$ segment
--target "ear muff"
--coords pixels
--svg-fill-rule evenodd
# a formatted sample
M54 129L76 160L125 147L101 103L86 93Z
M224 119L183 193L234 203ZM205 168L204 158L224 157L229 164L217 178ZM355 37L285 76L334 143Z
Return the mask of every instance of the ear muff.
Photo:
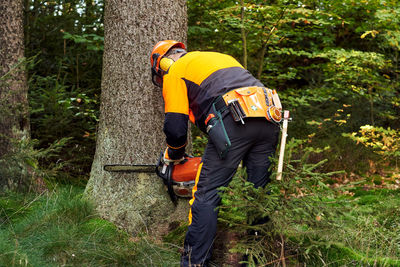
M175 61L169 58L168 58L165 57L160 60L160 69L161 69L166 72L174 62Z

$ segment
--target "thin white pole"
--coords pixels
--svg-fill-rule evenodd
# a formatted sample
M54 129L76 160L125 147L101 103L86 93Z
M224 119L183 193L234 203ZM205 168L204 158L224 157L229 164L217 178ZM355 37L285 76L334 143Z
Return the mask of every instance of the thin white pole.
M277 174L276 179L278 180L282 180L283 163L284 157L285 148L286 142L287 132L289 116L289 111L285 109L284 114L283 125L281 142L280 147L280 152L279 157Z

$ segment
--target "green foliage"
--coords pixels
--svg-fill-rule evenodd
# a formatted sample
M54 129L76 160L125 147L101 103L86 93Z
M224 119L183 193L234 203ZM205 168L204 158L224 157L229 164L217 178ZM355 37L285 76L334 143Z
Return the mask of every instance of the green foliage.
M190 50L212 50L229 53L244 62L243 50L247 51L247 68L266 85L278 89L285 109L289 109L294 119L292 135L303 139L315 130L305 123L310 120L321 121L330 116L344 104L353 104L348 113L352 115L350 119L346 118L347 123L334 128L322 138L313 138L314 145L321 147L331 146L332 150L339 141L341 146L329 153L351 158L345 148L350 144L339 139L343 132L353 132L361 126L367 124L397 129L399 125L397 118L400 114L399 77L399 46L400 26L398 17L400 8L397 1L377 1L359 2L352 0L340 1L301 1L280 0L269 2L256 0L238 1L188 0L189 31L188 42ZM72 160L74 168L65 170L74 175L88 174L95 147L95 129L98 117L103 41L103 1L56 1L38 1L26 0L26 53L28 57L37 55L36 67L30 70L30 99L32 110L32 136L40 141L39 148L63 137L72 137L70 144L62 153L62 160ZM204 138L194 138L195 146L204 144ZM348 161L347 170L352 171L353 165ZM331 159L325 166L331 167ZM52 131L44 131L48 126Z
M84 177L88 175L95 149L95 136L99 107L103 45L103 1L86 1L74 0L66 2L61 0L53 1L39 1L25 0L26 9L25 38L26 53L28 57L36 56L35 65L29 69L29 99L31 110L31 123L32 137L39 140L38 148L43 148L60 139L66 137L71 139L67 146L61 151L57 158L52 158L42 162L48 164L54 161L70 162L67 169L66 164L63 170L66 176Z
M346 213L337 219L337 224L328 235L331 241L340 242L339 247L344 251L353 251L353 261L371 265L375 261L381 266L397 266L399 263L399 249L398 245L399 239L398 217L399 213L395 207L399 204L399 191L382 189L367 191L361 187L355 187L349 191L355 194L350 200L346 208ZM337 259L343 261L339 253ZM352 257L346 255L350 261Z
M293 118L289 131L292 136L303 139L315 132L315 127L305 123L309 121L321 122L330 117L332 122L322 135L318 134L312 141L315 147L331 147L327 154L329 161L325 166L330 169L335 169L332 163L336 162L349 172L356 172L353 158L371 158L370 154L357 148L357 154L353 156L348 147L356 147L348 140L343 140L342 134L356 131L360 126L368 124L396 129L400 126L397 119L400 114L399 95L399 55L398 38L400 31L398 15L400 7L398 1L321 1L285 1L281 0L269 2L253 0L245 1L243 5L238 1L189 1L189 45L190 49L215 50L230 54L243 61L244 55L243 28L245 33L248 69L267 86L277 89L285 109L290 110ZM348 106L346 112L350 117L337 118L333 115L344 106ZM335 155L349 160L330 158ZM244 9L244 17L240 16Z
M368 160L359 160L362 159L368 159L373 161L378 160L377 156L370 153L370 151L364 147L357 145L348 138L344 138L340 132L344 132L355 127L357 118L353 118L353 105L343 104L342 106L330 105L325 111L324 116L320 115L316 116L312 119L299 122L297 119L293 124L289 124L289 135L296 135L297 131L294 130L296 126L300 127L305 131L304 135L308 133L307 138L303 140L302 149L306 150L312 147L321 151L319 154L313 154L310 158L311 162L316 162L324 159L328 159L323 168L327 171L342 169L349 173L353 173L362 174L369 170ZM301 108L302 111L311 113L320 109L309 105L308 112L305 108Z
M34 75L31 79L30 84L35 90L30 91L30 98L32 133L32 137L40 140L38 147L44 147L53 142L67 136L70 140L69 144L62 149L60 154L54 157L43 159L42 164L50 164L55 161L69 163L64 170L69 172L70 175L78 176L89 172L95 147L95 133L99 110L98 111L99 104L98 100L89 96L90 92L83 93L79 90L71 90L54 76L43 77Z
M400 48L400 5L396 0L345 1L313 0L298 1L282 0L267 1L256 0L240 1L188 0L189 31L188 42L190 50L215 50L233 55L267 86L278 90L285 108L291 111L293 121L289 127L289 135L296 137L288 144L284 179L282 183L273 180L266 189L256 189L245 181L243 170L226 190L220 220L243 236L235 250L249 255L250 263L266 264L279 263L283 250L287 264L318 266L329 265L338 266L361 265L399 266L399 191L382 189L365 191L373 185L384 186L387 180L377 173L359 182L352 181L336 190L331 189L339 179L331 170L345 169L349 173L364 174L372 163L398 156L398 134L400 110L399 52ZM95 134L98 117L103 45L103 1L41 1L25 0L26 23L25 28L26 56L32 60L22 60L19 65L28 64L32 141L28 139L14 140L15 152L0 159L0 177L10 177L29 188L31 176L42 179L52 188L59 179L61 169L68 178L88 175L95 147ZM63 188L38 196L8 193L0 198L0 265L11 266L15 265L40 266L67 265L179 266L177 252L169 247L158 247L145 238L134 241L112 224L97 217L91 205L80 197L81 190ZM193 147L195 155L201 155L207 138L193 129ZM186 225L181 225L166 237L165 241L181 244ZM362 146L356 146L356 141L373 149L374 153ZM269 222L258 221L269 217Z
M382 155L392 158L397 149L396 143L400 117L399 42L400 30L398 1L330 1L326 0L318 1L218 1L201 0L188 2L189 23L188 40L190 50L214 50L230 54L245 64L245 50L247 54L247 69L267 86L278 90L284 107L292 112L293 122L289 124L288 135L295 138L288 145L286 158L289 163L285 168L286 173L282 184L273 180L266 189L255 189L246 181L242 172L225 192L220 214L222 222L241 235L241 241L234 251L249 255L250 266L256 265L279 264L283 247L287 265L334 266L354 266L363 265L399 266L398 231L377 225L378 218L391 217L387 221L394 222L397 213L390 208L399 206L396 194L388 193L386 204L378 192L368 192L368 197L351 196L353 190L365 192L365 188L376 186L383 187L389 181L383 176L384 170L374 170L375 162L382 162ZM372 125L376 135L373 139L369 134L360 132L351 136L359 142L365 141L374 147L378 154L346 137L358 131L365 124ZM200 151L205 137L194 136L195 151ZM269 223L251 224L256 218L270 217ZM329 175L331 171L344 169L348 174ZM339 190L333 190L340 182L349 179L348 183ZM354 181L358 175L366 176L366 180ZM387 172L393 172L393 166L385 166ZM364 173L376 173L370 177Z
M188 226L188 222L186 221L187 222L183 222L179 225L173 230L168 233L163 239L164 242L177 245L177 246L181 246L184 242L184 241Z
M377 153L386 157L400 157L400 133L395 130L390 128L386 129L382 127L375 127L368 125L364 125L366 126L361 126L359 132L346 135L345 136L349 137L353 140L364 145L365 146L370 147Z
M252 266L261 266L285 260L286 264L293 265L304 264L312 266L342 266L364 264L368 265L376 263L383 266L396 266L400 263L398 242L399 238L397 205L399 205L398 192L389 190L373 191L369 192L355 184L337 188L329 186L329 179L339 173L325 173L320 171L326 159L315 164L307 163L310 155L319 151L312 149L303 154L299 150L303 141L293 140L288 145L288 163L284 168L285 175L282 181L276 181L272 176L272 181L265 189L261 188L255 189L252 184L245 181L245 176L242 172L235 178L230 187L224 189L222 205L220 209L220 221L241 235L240 241L232 251L247 255L247 262Z
M192 141L192 154L195 156L202 156L206 145L208 141L208 137L197 128L193 127L191 127Z
M63 138L51 144L47 148L36 149L39 140L32 140L26 137L19 139L11 139L13 150L9 153L0 158L0 177L2 177L2 182L8 183L1 185L5 188L1 188L0 192L6 189L16 189L24 191L36 190L38 186L37 181L46 181L50 185L57 175L59 170L63 167L63 163L55 161L48 164L44 167L40 162L57 156L66 145L69 139L67 138Z
M100 36L96 34L86 34L78 35L76 34L74 35L67 32L64 32L64 34L63 38L65 39L74 41L76 43L83 43L87 45L87 50L102 51L104 50L104 37Z
M179 266L178 254L172 247L155 245L153 241L145 237L134 240L125 232L119 229L111 223L101 219L97 216L91 204L82 197L83 189L74 187L64 187L37 196L8 193L0 196L0 240L0 266L59 266L63 265L74 266Z
M335 193L323 182L336 173L322 173L317 171L324 161L314 164L307 163L310 152L295 160L295 153L301 144L301 140L292 140L288 145L288 163L285 167L285 173L282 182L277 181L272 176L272 182L265 188L255 189L251 183L245 182L244 178L234 181L231 187L225 189L223 196L224 200L220 209L220 220L228 224L235 230L245 235L235 250L240 253L249 255L249 264L267 264L268 262L276 260L279 256L274 239L282 235L296 235L296 243L304 242L305 237L316 234L311 227L317 225L322 228L329 228L329 224L333 221L333 214L338 212L338 207L334 207L332 203L338 202L334 199ZM269 218L269 223L258 223L259 218ZM289 248L289 253L297 253L298 247Z

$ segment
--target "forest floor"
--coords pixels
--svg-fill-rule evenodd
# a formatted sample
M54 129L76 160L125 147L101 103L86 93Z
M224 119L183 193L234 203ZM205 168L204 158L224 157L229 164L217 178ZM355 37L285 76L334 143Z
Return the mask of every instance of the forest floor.
M175 241L170 239L158 240L145 235L134 238L98 216L91 205L82 196L84 188L73 186L59 186L51 191L46 191L41 194L20 194L11 192L0 195L0 266L179 266L179 252L181 247L177 241L182 239L184 231L178 234ZM295 261L287 261L285 266L400 266L400 190L394 186L385 186L384 181L378 184L372 183L368 185L352 186L345 192L349 209L338 219L338 227L333 226L331 230L316 236L318 229L313 229L314 234L309 237L313 244L319 244L318 250L303 249L310 254L297 256ZM280 266L281 262L271 262L271 266ZM331 240L321 245L320 243L327 238Z

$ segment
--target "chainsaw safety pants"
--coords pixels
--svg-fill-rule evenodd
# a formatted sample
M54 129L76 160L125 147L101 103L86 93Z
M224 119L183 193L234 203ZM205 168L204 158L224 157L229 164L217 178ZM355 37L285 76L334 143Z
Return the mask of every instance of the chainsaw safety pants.
M264 187L269 181L270 172L268 170L271 164L269 158L275 152L278 140L279 128L276 124L269 122L264 118L247 118L244 125L233 120L232 116L228 112L223 119L227 133L231 142L231 147L228 153L224 159L219 158L215 145L209 140L203 156L201 166L196 179L196 184L193 190L194 196L190 202L191 206L189 217L190 224L185 238L184 247L184 252L181 259L181 266L206 266L211 256L212 248L216 232L217 226L218 205L220 204L219 187L228 185L235 173L239 164L243 159L243 165L247 168L248 180L253 183L255 187Z

